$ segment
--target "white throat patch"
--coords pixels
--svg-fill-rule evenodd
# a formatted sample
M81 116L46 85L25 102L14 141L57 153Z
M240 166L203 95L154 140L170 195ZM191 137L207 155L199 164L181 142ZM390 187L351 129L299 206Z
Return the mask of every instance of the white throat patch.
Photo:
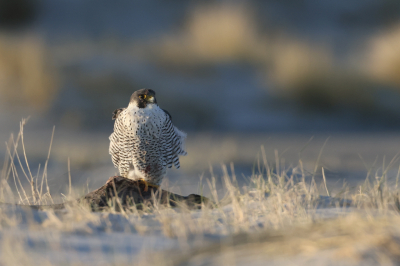
M156 104L150 104L143 108L139 108L133 104L128 106L128 111L130 115L126 117L129 120L124 123L131 125L131 130L137 131L139 129L145 129L145 134L154 136L158 139L161 129L165 122L166 116L165 112Z

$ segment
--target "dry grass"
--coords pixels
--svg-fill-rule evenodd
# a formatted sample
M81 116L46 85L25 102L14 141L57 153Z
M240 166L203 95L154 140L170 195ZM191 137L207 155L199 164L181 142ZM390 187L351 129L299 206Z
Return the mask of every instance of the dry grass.
M143 210L137 210L135 206L118 214L112 206L108 212L92 213L87 206L77 205L60 212L49 211L31 212L0 205L0 219L1 249L0 264L29 265L45 264L54 265L57 259L48 254L59 253L71 257L64 265L80 265L80 253L63 247L69 246L66 237L80 236L84 250L88 249L84 256L90 257L94 264L102 265L111 258L91 241L105 233L110 240L102 244L110 246L127 245L132 241L143 241L136 236L149 237L156 235L161 239L177 240L175 248L180 248L180 253L159 251L149 246L143 248L141 252L127 255L116 251L110 262L116 265L126 265L133 261L140 265L197 265L203 261L210 261L211 265L220 265L221 261L229 261L238 265L250 261L280 260L286 256L294 261L322 257L326 258L324 264L333 258L356 263L371 259L379 263L396 261L399 257L399 241L400 231L397 225L399 219L398 176L388 177L388 170L398 163L398 156L375 173L369 172L365 183L356 191L344 190L327 199L320 195L332 193L326 183L316 184L314 177L319 169L319 157L311 172L304 168L301 159L297 167L287 169L278 154L274 163L268 161L262 147L258 162L255 167L257 171L249 178L246 187L238 188L233 164L222 167L224 185L227 192L223 197L217 193L215 176L211 173L207 181L214 204L210 206L204 206L200 212L183 208L175 209L160 205L149 206ZM8 156L2 172L0 192L1 200L12 201L13 191L17 191L17 202L24 204L47 204L53 201L47 186L46 166L49 158L45 162L42 174L32 175L23 142L24 137L23 130L26 121L22 120L20 132L16 138L11 137L7 146ZM120 232L131 239L126 243L121 240L110 242ZM21 178L31 185L30 190L22 185ZM32 243L40 243L43 247L38 250ZM40 249L44 252L38 260L30 260L40 255ZM393 186L389 181L394 178L396 182ZM213 238L223 239L216 243Z
M384 87L382 81L364 71L362 67L356 67L346 61L352 61L348 58L342 61L335 59L332 48L327 44L312 42L289 37L281 37L272 41L271 50L271 56L267 65L265 72L266 81L273 84L271 91L273 95L296 103L304 109L314 111L323 111L328 112L335 111L340 112L346 109L350 110L360 116L369 116L374 112L397 116L398 111L390 106L387 101L381 99L378 95L389 93L386 87ZM391 97L398 97L394 93ZM388 73L385 69L383 73Z
M363 66L354 62L353 58L337 59L332 46L327 42L299 38L295 34L277 29L272 33L264 32L257 27L256 13L246 5L230 3L219 4L202 4L195 6L180 30L157 39L152 45L147 44L143 50L149 60L152 60L169 72L175 71L181 74L200 75L212 75L213 70L210 66L229 63L250 65L259 72L259 76L264 80L265 86L273 96L286 100L290 100L312 111L339 111L345 108L354 110L358 115L369 115L370 110L397 115L398 110L392 110L379 100L377 95L382 88L382 81L378 77L388 75L395 78L397 72L396 39L392 38L388 41L384 40L391 49L378 43L369 52L377 63L367 63L376 73L380 71L384 74L370 75L370 71L365 72ZM361 55L361 51L356 51L352 54Z
M135 75L123 74L121 70L107 70L107 62L103 69L81 75L86 67L82 66L80 59L107 56L125 65L124 59L135 60L139 58L145 63L155 62L164 67L168 76L174 71L195 76L210 75L205 81L214 82L213 75L219 75L213 65L224 64L245 64L245 69L255 70L265 82L264 86L269 92L285 99L293 100L306 108L329 110L356 109L356 115L367 115L388 109L387 99L380 100L381 81L398 84L399 61L398 50L398 27L374 37L367 52L354 51L351 55L357 58L357 54L368 58L361 64L351 64L351 58L338 59L333 49L328 42L320 42L297 36L288 30L271 25L263 28L257 19L257 14L250 4L222 2L224 3L203 3L194 5L179 29L148 41L134 42L118 40L105 36L99 42L87 39L79 41L73 40L49 48L38 36L23 36L11 37L4 34L0 36L0 97L2 101L16 103L45 110L51 104L57 93L58 84L57 71L66 77L69 83L79 88L78 97L90 100L95 106L92 111L83 111L83 107L62 111L61 124L73 128L96 125L103 122L88 118L106 116L116 103L125 101L108 88L117 87L121 90L128 92L146 85L132 79ZM203 110L211 110L212 106L205 108L194 101L184 108L190 111L188 116L195 124L208 126L210 114ZM51 66L49 56L56 58L59 67L56 71ZM174 106L181 110L182 104L166 98ZM395 108L389 111L397 117L399 111ZM363 66L368 66L367 74L363 76ZM165 84L167 88L172 84Z
M195 54L206 60L210 60L225 61L234 58L239 58L249 50L256 44L257 40L256 24L253 18L254 16L246 7L239 5L220 4L222 5L210 6L200 6L195 8L187 24L188 41L191 45Z
M49 56L46 51L46 47L40 37L31 35L14 36L10 36L6 34L0 34L0 96L2 104L13 103L22 105L26 107L31 107L39 111L45 111L50 106L58 88L58 80L57 73L51 68Z
M156 52L159 61L171 64L182 64L186 65L211 64L238 61L258 62L267 56L266 43L261 39L257 29L254 13L248 6L241 4L212 4L195 6L189 16L181 33L166 35L156 46L152 53Z
M363 215L352 214L332 220L301 226L287 231L267 232L255 235L237 235L220 243L212 244L175 256L166 263L167 256L160 254L147 263L160 263L156 265L201 265L205 262L209 265L260 265L267 262L285 265L330 265L334 264L347 265L397 265L400 253L399 229L397 225L400 217L396 216L374 219L365 219Z
M387 83L391 83L397 86L400 86L400 25L395 25L387 30L376 35L371 38L367 51L365 66L367 72L372 74L373 76L382 81Z
M0 200L8 202L16 200L12 196L10 184L11 182L11 176L13 181L14 186L19 198L19 204L23 204L36 205L54 203L49 188L47 178L47 168L50 157L51 148L54 134L54 127L50 143L47 159L43 165L42 172L40 174L41 166L39 165L38 170L35 176L32 174L27 157L24 142L24 127L28 119L23 119L20 124L20 130L16 138L12 134L9 141L6 145L7 153L0 179L3 186L0 187ZM24 174L23 175L30 186L30 191L27 192L21 181L20 174ZM19 156L18 149L22 149L22 156Z
M305 41L298 40L291 38L285 37L274 40L273 51L271 54L271 69L269 77L280 89L287 90L294 90L301 84L313 77L325 76L329 73L333 73L334 69L333 56L330 48L326 45L315 44Z
M340 62L331 46L320 42L300 38L288 30L271 25L262 29L251 4L221 2L196 4L176 32L168 32L163 36L144 43L135 43L119 40L105 36L103 40L74 40L48 48L38 36L22 36L12 37L2 34L0 38L0 99L5 102L20 103L40 109L45 109L50 105L57 91L58 84L57 71L62 71L69 83L79 88L79 96L89 100L101 108L92 108L94 113L107 115L116 102L124 102L108 88L115 87L127 92L145 85L139 81L131 81L134 75L107 70L107 66L93 72L82 74L86 67L81 65L80 59L106 56L117 62L122 61L121 68L126 62L120 58L132 60L139 58L146 64L153 59L162 64L169 71L177 70L192 75L219 75L209 64L244 63L259 72L260 77L266 80L265 88L284 98L294 99L304 105L319 108L349 107L364 111L385 109L385 104L375 104L377 98L375 94L381 88L371 88L370 82L389 81L399 85L399 31L397 27L374 37L366 53L355 51L350 54L361 54L369 59L363 62L371 76L358 74L363 70L361 66L348 65L349 57ZM98 124L90 119L93 113L77 109L62 111L61 124L77 128L91 123ZM205 125L204 120L210 115L194 102L187 109L192 110L189 116L196 119L200 125ZM60 68L54 71L49 62L49 54L55 57ZM173 85L166 84L166 88ZM397 109L392 112L398 113Z

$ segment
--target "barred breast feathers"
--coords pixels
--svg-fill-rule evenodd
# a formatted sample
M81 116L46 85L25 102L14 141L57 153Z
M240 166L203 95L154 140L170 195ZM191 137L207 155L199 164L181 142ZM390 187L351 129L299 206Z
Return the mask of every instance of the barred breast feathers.
M146 163L142 161L143 157L147 152L151 152L158 157L162 166L171 168L173 164L176 168L180 168L179 159L179 155L187 155L184 145L186 134L173 125L169 114L156 105L151 105L144 108L138 108L129 104L128 108L123 109L119 109L114 113L115 117L114 132L109 136L110 142L109 152L111 155L114 166L120 170L121 175L130 170L128 165L133 164L134 168L139 167L137 170L144 168ZM146 150L150 147L145 143L150 143L153 150Z

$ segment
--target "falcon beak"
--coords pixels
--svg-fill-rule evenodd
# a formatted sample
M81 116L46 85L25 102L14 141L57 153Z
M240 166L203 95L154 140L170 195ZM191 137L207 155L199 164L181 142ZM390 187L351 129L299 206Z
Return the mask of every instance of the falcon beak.
M151 103L154 103L154 97L152 96L147 96L146 100Z

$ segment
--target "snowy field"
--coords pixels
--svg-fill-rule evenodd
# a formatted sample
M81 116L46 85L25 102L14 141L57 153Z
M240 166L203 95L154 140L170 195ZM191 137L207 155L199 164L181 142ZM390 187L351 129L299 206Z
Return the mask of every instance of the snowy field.
M399 162L397 156L380 157L370 164L368 155L364 160L366 164L363 177L351 178L352 173L349 169L359 170L356 163L352 163L348 155L346 171L349 182L337 178L338 174L327 162L335 162L335 153L342 154L346 152L346 139L341 139L342 146L334 148L323 141L312 163L304 149L292 144L293 151L281 155L276 151L273 159L270 150L259 149L251 171L241 177L240 169L235 169L233 164L223 164L207 173L191 178L192 185L180 190L179 183L185 184L184 172L169 179L175 178L174 187L169 188L166 182L161 185L164 189L202 194L212 199L213 203L199 210L177 209L156 205L140 210L133 206L122 213L116 213L113 207L103 213L91 213L86 206L75 205L60 211L37 211L26 207L0 204L0 265L260 265L397 265L400 258L400 243L398 181ZM51 192L51 186L63 184L48 175L46 168L49 164L44 162L41 169L27 168L24 147L21 135L15 135L15 144L9 143L7 151L14 159L5 161L1 179L0 196L2 202L15 202L23 204L49 204L76 198L101 185L105 181L97 181L99 185L91 188L82 188L82 183L66 184L67 189L62 194ZM304 161L300 158L295 165L290 161L304 151ZM97 170L98 175L107 180L109 172ZM389 144L385 152L390 155L394 146ZM192 161L199 157L194 151ZM356 142L349 139L347 144ZM237 148L245 154L245 149ZM329 160L324 159L324 151ZM31 187L27 180L34 183ZM23 139L28 139L28 132Z
M218 196L214 194L215 206L203 206L203 210L173 209L161 206L155 206L140 212L134 207L123 213L117 213L112 209L102 213L92 213L83 206L74 206L61 211L38 211L20 207L0 205L0 242L0 265L208 265L384 265L398 265L400 242L399 220L396 188L390 189L384 184L385 176L361 187L358 193L337 193L336 197L318 196L326 190L323 184L303 181L300 173L293 175L267 173L253 176L249 185L242 194L233 184L231 177L225 175L225 183L228 192L222 200L217 201Z

